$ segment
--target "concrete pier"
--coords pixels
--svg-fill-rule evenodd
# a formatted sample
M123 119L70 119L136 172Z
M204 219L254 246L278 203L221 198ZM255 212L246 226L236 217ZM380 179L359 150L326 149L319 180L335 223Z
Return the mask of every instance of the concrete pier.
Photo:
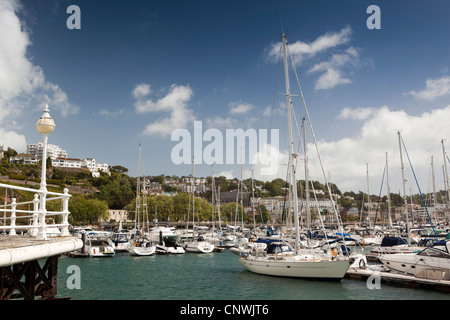
M49 237L47 241L38 240L34 237L30 236L18 236L0 236L0 267L5 267L34 260L44 259L52 256L56 256L74 251L80 249L83 244L80 238L74 237Z
M57 279L58 257L63 254L68 253L81 248L83 244L81 240L75 237L50 237L44 241L31 236L11 236L0 236L0 300L21 299L27 300L44 299L55 299L57 292Z

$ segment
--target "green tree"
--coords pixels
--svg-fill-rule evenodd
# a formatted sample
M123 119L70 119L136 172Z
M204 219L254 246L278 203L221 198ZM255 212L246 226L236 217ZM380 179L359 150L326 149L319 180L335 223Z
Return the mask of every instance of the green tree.
M101 219L106 220L108 215L108 206L105 202L95 199L89 199L82 195L77 195L70 198L69 203L69 210L71 213L69 216L69 222L75 225L80 224L87 223L91 224L96 223Z
M94 184L98 186L100 192L97 197L101 200L105 201L111 209L121 209L131 202L135 197L135 180L123 174L112 174L110 177L104 176L99 177Z
M120 165L115 165L117 166L112 166L111 169L112 172L125 173L129 172L127 168Z
M173 201L174 210L171 219L171 221L187 221L189 206L193 204L191 204L192 199L191 195L187 193L178 193L178 194L172 197ZM191 212L192 215L192 209L190 212Z

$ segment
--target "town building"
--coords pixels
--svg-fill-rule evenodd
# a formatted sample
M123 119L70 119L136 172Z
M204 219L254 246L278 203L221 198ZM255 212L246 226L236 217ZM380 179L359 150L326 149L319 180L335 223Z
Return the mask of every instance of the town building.
M58 146L51 144L47 144L47 157L52 159L53 160L54 160L58 158L67 158L67 151L62 149ZM39 160L40 159L42 158L43 148L43 142L38 142L35 144L28 144L27 147L27 154L31 154L36 156Z
M120 210L114 209L109 209L108 212L109 217L107 222L114 222L118 223L123 222L121 223L132 222L128 218L127 210L121 209Z
M81 168L82 166L82 160L74 158L67 158L59 157L55 159L52 159L52 166L62 168Z
M38 159L35 155L31 154L20 153L15 156L13 156L9 157L9 163L24 164L33 164L37 165L39 160Z

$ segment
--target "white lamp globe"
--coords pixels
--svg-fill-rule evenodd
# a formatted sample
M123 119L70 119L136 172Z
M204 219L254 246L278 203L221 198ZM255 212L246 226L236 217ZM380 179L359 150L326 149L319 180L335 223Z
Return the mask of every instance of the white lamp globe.
M42 115L38 121L37 120L36 127L38 132L43 135L47 135L51 133L54 129L55 127L55 123L51 116L50 116L48 108L48 105L46 104Z

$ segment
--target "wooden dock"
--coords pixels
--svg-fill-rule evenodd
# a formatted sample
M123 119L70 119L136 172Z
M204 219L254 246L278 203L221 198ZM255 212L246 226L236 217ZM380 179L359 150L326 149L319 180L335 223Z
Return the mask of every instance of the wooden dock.
M57 292L57 269L59 256L81 248L83 244L80 238L70 236L66 237L49 237L48 240L37 240L35 237L29 236L16 235L12 236L2 235L0 238L0 300L18 299L33 300L37 297L40 299L55 299ZM39 259L43 264L39 263Z
M406 274L396 272L385 269L383 266L380 265L375 267L369 267L365 269L361 269L351 268L347 271L345 278L353 279L370 280L374 280L376 276L381 278L379 279L384 282L395 282L400 283L405 286L415 288L429 288L439 290L439 291L450 292L450 280L444 280L421 278ZM373 277L370 279L368 278Z

